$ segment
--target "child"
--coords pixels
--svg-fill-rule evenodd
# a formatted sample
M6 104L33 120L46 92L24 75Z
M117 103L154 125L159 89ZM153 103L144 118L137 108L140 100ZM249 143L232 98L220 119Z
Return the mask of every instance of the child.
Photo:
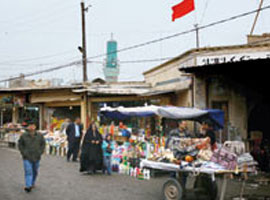
M104 167L103 171L104 175L106 170L107 171L108 175L111 175L111 160L112 152L114 148L114 146L111 140L112 139L110 134L107 134L105 137L105 139L102 144L103 153L103 157Z

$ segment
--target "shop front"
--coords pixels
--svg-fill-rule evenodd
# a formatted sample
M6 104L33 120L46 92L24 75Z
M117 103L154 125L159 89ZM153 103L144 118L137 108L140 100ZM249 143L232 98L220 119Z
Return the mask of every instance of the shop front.
M220 108L225 111L225 118L227 121L227 132L224 133L224 139L229 140L239 139L244 140L248 148L252 151L259 152L263 152L270 155L269 136L270 128L269 124L270 116L270 111L269 98L267 84L268 73L266 71L266 67L270 64L269 59L256 59L254 60L249 60L236 62L226 63L207 65L199 67L190 67L182 69L184 72L195 74L195 85L196 91L195 102L205 107ZM246 66L258 66L256 68ZM260 157L266 155L259 155ZM269 163L267 165L269 168Z
M3 97L0 99L1 125L1 139L8 142L10 146L14 146L20 136L25 130L28 124L33 123L39 128L39 120L40 112L39 105L35 104L31 104L29 101L29 95L27 94L6 94L1 96Z

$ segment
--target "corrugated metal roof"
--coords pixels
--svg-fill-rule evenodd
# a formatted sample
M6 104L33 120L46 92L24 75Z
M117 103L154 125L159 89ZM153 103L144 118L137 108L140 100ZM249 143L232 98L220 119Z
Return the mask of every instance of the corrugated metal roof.
M77 89L73 90L74 93L79 93L88 92L89 95L98 94L105 94L124 95L137 95L145 93L150 91L151 90L151 86L149 84L143 83L124 83L124 84L120 82L121 83L107 84L93 84L86 87L87 88Z
M0 92L21 92L34 91L51 90L55 90L68 89L72 89L81 88L84 86L60 86L58 87L29 87L13 88L0 88Z

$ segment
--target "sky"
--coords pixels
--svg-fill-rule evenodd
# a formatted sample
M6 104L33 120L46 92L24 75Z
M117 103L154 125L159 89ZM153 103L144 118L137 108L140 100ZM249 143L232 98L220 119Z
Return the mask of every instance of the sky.
M0 0L0 80L16 76L22 73L34 72L69 63L81 59L81 54L76 48L81 45L81 19L80 0L15 0L11 1ZM106 43L111 37L111 32L120 49L163 37L194 28L194 24L203 25L256 9L259 4L259 0L195 0L195 11L173 22L171 20L172 11L170 7L182 1L178 0L85 0L85 6L91 5L86 14L87 56L91 57L106 53ZM120 61L120 81L132 81L143 80L143 72L160 64L165 61L138 63L121 63L121 61L127 61L170 58L178 55L196 46L195 33L191 33L151 45L119 53L118 57ZM242 44L246 43L246 36L250 31L255 15L253 15L200 31L200 46L205 47ZM32 79L63 79L65 83L78 82L82 80L82 65L76 65L68 68L33 76ZM270 9L261 12L254 34L260 34L270 31ZM92 80L98 77L104 78L102 63L89 63L88 68L88 78ZM92 59L92 61L104 61L105 57ZM264 6L270 5L270 0L264 0Z

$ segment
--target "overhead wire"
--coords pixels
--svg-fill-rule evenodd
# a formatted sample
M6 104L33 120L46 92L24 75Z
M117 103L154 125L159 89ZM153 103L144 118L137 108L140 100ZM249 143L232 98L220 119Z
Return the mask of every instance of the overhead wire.
M192 28L192 29L181 32L171 35L146 42L138 44L123 48L113 52L111 52L111 54L118 53L146 46L159 42L166 40L167 40L194 32L195 30L196 32L196 28ZM263 11L270 8L270 5L266 6L261 8L262 9L257 9L247 12L237 15L224 19L212 23L206 24L208 25L198 26L198 28L199 30L204 29L217 25L221 24L238 19L255 13L259 11ZM108 54L99 54L99 55L88 57L89 59L93 59L103 57L107 55Z
M43 70L38 71L25 74L24 73L24 77L27 77L36 75L44 73L50 72L61 69L71 67L75 65L77 65L81 64L81 61L73 61L75 62L71 62L67 64L61 65L51 68ZM15 80L21 77L19 76L15 77L14 77L6 79L0 80L0 83L3 82Z
M196 29L194 28L189 30L181 32L171 35L146 42L138 44L133 45L128 47L117 50L118 51L111 52L111 54L118 53L138 48L150 45L159 42L170 39L196 31ZM261 8L262 9L257 9L247 12L237 15L211 23L201 26L197 27L200 29L205 29L211 27L241 18L255 13L259 11L263 11L269 9L270 5L269 5ZM26 76L30 76L37 75L37 74L49 72L65 68L75 65L81 64L81 61L73 61L73 62L44 70L31 73L24 75ZM89 60L106 56L108 54L101 54L99 55L93 56L86 58ZM0 82L4 82L17 79L20 77L14 77L8 79L0 80Z
M40 20L42 21L37 21L33 23L31 23L27 25L26 24L26 28L20 29L16 29L13 31L8 31L8 33L20 33L32 31L35 29L32 27L41 26L41 25L44 26L46 25L47 28L47 24L51 25L55 22L57 22L56 18L57 19L60 19L66 16L68 14L66 13L61 13L57 15L54 15L45 19ZM72 11L71 9L70 11Z
M203 11L202 16L200 20L199 24L202 24L206 13L206 11L209 5L211 0L204 0L206 1L205 4Z
M5 61L0 62L0 64L4 64L8 63L7 64L11 62L11 63L22 62L32 61L39 60L43 60L47 58L52 58L64 55L70 54L71 52L75 52L75 50L68 50L70 51L65 51L53 54L43 56L28 58L15 60Z
M33 13L28 13L25 15L26 14L19 16L13 18L13 19L11 18L3 20L0 20L0 23L9 23L7 24L11 23L12 20L19 20L17 21L28 19L30 17L31 20L33 17ZM56 7L61 4L57 4L55 6L55 2L54 5L51 4L47 7L46 8L42 7L42 11L41 9L37 14L39 14L36 16L39 16L43 14L44 14L45 9L47 11L50 7L54 6L54 8L58 8ZM61 3L62 6L62 1Z
M7 22L9 26L11 24L14 25L18 25L22 23L36 22L37 20L41 19L47 19L48 15L50 18L55 12L59 13L59 11L65 9L65 8L69 8L75 6L75 4L73 5L68 4L64 4L62 3L60 8L53 6L48 6L47 9L45 9L43 8L41 12L35 13L38 15L32 14L34 13L29 14L14 18L13 20L18 20L16 21L10 21L13 19L6 20L6 24ZM4 22L5 21L0 21L0 22ZM46 11L46 12L43 11L47 10ZM53 9L48 9L51 8ZM67 5L69 6L66 6Z

